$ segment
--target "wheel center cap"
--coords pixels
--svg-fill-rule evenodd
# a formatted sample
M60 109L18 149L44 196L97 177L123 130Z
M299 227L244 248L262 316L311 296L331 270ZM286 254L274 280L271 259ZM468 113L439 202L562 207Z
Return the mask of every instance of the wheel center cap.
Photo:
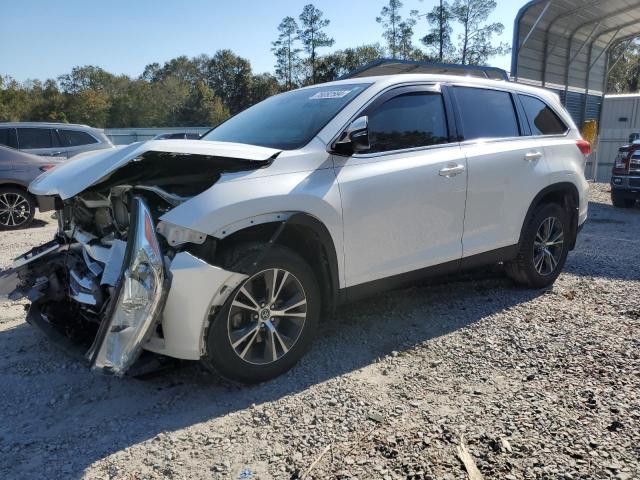
M259 316L260 314L260 319L265 322L270 319L271 315L270 309L266 308L262 310L261 310Z

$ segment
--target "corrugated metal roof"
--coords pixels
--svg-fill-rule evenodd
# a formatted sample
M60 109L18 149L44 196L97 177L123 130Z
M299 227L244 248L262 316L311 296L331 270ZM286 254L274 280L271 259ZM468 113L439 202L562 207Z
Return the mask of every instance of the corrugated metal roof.
M519 81L569 91L597 94L602 94L607 73L608 52L614 45L640 36L640 0L532 0L518 12L514 26L511 75Z

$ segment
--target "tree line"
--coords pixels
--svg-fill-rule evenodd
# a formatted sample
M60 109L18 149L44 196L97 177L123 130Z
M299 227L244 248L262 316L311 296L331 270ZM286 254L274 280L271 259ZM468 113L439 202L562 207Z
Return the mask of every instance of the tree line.
M483 64L492 56L508 53L508 45L494 42L494 36L502 33L504 26L500 23L491 23L487 21L496 6L495 0L441 0L430 11L411 10L404 16L402 0L388 0L375 20L381 26L382 42L327 52L336 42L326 31L331 21L313 4L305 5L298 17L286 16L277 27L277 38L272 43L272 51L275 57L274 73L254 73L249 61L228 50L218 50L212 57L205 54L191 58L181 55L162 64L150 63L138 78L112 74L97 66L74 67L70 73L51 79L19 82L9 76L0 75L0 121L45 121L83 123L98 127L208 126L218 124L230 116L273 94L306 85L330 81L374 60L384 57L407 60L424 60L470 64ZM453 37L454 26L460 32L455 41ZM419 44L414 44L415 33L419 35Z
M382 8L375 21L382 26L383 45L377 43L341 50L324 55L318 54L321 49L333 46L335 42L325 31L330 22L321 11L311 4L304 7L297 20L290 16L285 17L278 26L278 38L272 44L272 50L276 58L275 75L280 85L285 89L331 80L373 60L383 57L404 60L412 60L479 65L486 63L490 57L506 54L510 51L509 45L501 42L496 44L493 36L503 33L504 25L499 22L488 22L489 17L496 7L495 0L441 0L430 10L423 12L413 9L403 16L403 2L399 0L389 0ZM453 36L454 26L460 31L455 42ZM419 44L414 43L415 34L419 34Z
M621 93L638 92L640 89L640 44L638 39L633 39L619 44L613 48L610 54L609 65L610 72L607 79L607 93Z

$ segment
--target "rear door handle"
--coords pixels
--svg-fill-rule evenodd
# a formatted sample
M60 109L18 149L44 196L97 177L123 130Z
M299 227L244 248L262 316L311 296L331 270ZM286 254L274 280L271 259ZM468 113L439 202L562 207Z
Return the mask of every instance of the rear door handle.
M459 164L448 164L447 166L439 170L439 175L447 178L452 177L464 172L466 166Z
M526 153L524 157L524 160L528 162L539 160L543 155L541 152L536 150L537 151L531 151Z

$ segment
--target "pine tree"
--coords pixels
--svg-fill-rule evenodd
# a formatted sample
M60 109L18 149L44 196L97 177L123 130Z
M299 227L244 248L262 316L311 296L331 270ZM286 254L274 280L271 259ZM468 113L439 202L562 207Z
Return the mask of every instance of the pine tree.
M391 58L397 59L400 51L400 40L401 36L400 25L402 21L400 11L403 5L400 0L389 0L389 3L382 8L380 15L375 20L383 26L383 38L386 40Z
M278 27L279 35L276 41L272 42L272 51L276 57L275 74L279 81L284 84L286 90L291 90L297 83L297 78L300 65L300 55L301 49L297 48L295 44L299 39L297 35L298 25L293 17L287 16L282 21Z
M493 43L493 34L500 35L505 28L501 22L487 23L488 16L496 9L496 0L455 0L451 8L452 15L462 27L462 33L458 36L461 43L458 53L458 61L463 64L483 64L492 56L506 54L509 50L508 44L502 43L496 46Z
M312 4L308 4L304 8L299 17L301 27L298 30L298 35L303 45L305 52L309 55L307 62L310 69L310 79L311 83L315 84L317 79L317 51L319 48L332 46L335 42L333 38L330 37L322 30L330 24L330 20L323 18L324 14Z
M452 61L455 50L451 37L452 31L451 23L453 17L449 3L444 0L440 0L439 5L436 5L431 11L424 15L430 27L427 34L421 38L421 42L426 46L428 55L440 62Z

